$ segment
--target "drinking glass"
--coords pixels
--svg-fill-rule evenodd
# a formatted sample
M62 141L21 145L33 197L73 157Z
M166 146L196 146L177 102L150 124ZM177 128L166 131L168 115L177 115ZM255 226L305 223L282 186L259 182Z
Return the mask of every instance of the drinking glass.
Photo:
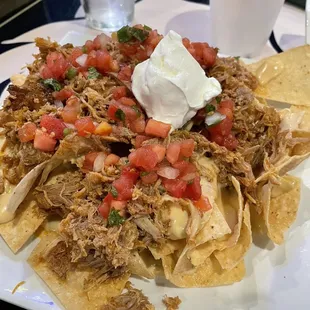
M220 53L233 56L253 57L259 54L267 42L282 6L283 6L284 0L210 0L211 22L211 38L210 43L220 49Z
M100 30L110 31L114 31L119 29L124 26L129 24L133 21L134 13L134 6L135 0L83 0L83 5L86 16L86 20L88 25L93 28Z

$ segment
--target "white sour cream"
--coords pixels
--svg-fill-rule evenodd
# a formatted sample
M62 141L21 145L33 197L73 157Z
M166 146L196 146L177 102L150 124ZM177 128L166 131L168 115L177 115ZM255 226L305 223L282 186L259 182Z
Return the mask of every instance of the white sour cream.
M166 123L171 124L174 129L180 128L196 114L197 110L202 108L215 97L221 93L221 87L219 82L214 78L208 78L199 64L192 56L183 45L181 36L174 31L170 31L159 43L152 54L149 59L137 65L134 70L132 77L132 90L136 98L145 110L148 117Z

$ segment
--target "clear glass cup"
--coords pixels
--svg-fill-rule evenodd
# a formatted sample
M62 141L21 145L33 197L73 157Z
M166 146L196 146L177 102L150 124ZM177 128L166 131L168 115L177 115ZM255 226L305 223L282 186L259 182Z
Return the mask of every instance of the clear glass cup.
M119 29L124 26L129 24L133 21L134 13L134 8L135 0L83 0L83 5L86 16L86 19L88 26L100 30L110 31L114 31Z

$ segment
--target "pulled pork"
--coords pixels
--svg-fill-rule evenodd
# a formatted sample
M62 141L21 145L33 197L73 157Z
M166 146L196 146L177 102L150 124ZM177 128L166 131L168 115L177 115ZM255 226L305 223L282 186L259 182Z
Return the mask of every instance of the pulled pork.
M182 301L181 300L178 296L174 297L168 297L166 294L162 300L165 306L166 306L166 310L178 310L180 305Z
M127 282L125 287L126 291L122 294L118 296L110 298L109 302L100 309L103 310L153 310L155 309L153 305L149 302L148 298L143 294L141 290L136 289L131 286L130 282Z

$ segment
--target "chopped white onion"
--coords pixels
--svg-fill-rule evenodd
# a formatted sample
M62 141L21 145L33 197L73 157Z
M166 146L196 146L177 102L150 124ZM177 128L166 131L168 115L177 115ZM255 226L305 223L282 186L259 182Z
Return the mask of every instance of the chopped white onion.
M179 176L180 172L179 170L172 167L166 166L168 167L162 167L157 170L157 174L162 177L169 179L175 179Z
M72 129L76 129L74 125L75 124L68 123L64 123L66 127Z
M189 181L193 180L196 176L196 174L194 171L193 173L189 173L183 176L181 179L185 181Z
M206 125L210 127L211 126L218 124L223 120L227 117L226 116L218 112L216 112L211 115L207 115L205 119L205 121Z
M62 102L63 101L58 100L54 100L54 105L55 103L56 108L63 108L64 106Z
M84 67L86 64L87 58L87 54L82 54L82 55L77 58L76 57L76 61L80 66Z
M104 161L106 157L106 154L102 152L100 152L96 158L94 162L93 169L93 171L98 172L100 172L101 171L104 164Z

